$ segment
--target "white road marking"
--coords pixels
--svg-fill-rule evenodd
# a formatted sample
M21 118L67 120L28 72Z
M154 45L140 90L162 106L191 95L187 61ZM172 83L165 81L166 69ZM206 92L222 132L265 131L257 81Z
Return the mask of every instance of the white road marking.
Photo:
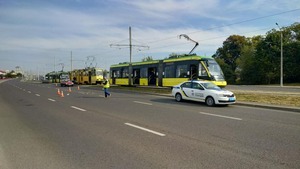
M50 98L47 99L50 101L54 102L57 101Z
M149 105L153 105L150 103L143 102L137 101L133 101L133 102L141 104Z
M28 91L28 93L31 93L31 91Z
M37 96L41 96L39 94L35 94Z
M124 123L124 124L135 128L149 132L153 134L155 134L161 136L167 136L165 134L154 131L149 129L138 126L130 123Z
M70 107L81 111L85 111L87 110L83 109L73 106Z
M243 120L240 118L233 117L227 116L219 115L202 112L198 112L201 114L213 116L224 118L226 118L236 120Z

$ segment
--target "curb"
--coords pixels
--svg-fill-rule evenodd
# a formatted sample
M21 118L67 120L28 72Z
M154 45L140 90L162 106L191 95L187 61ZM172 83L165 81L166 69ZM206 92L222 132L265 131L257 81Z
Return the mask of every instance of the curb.
M234 104L236 105L244 106L253 107L257 107L270 109L279 110L289 111L293 112L300 113L300 107L291 107L276 105L261 104L252 102L242 102L239 101Z

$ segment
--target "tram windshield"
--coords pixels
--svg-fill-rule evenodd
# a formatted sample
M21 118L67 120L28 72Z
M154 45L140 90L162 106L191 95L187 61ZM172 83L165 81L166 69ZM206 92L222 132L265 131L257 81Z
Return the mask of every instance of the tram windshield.
M96 69L96 76L102 76L103 74L103 70L101 69Z
M67 74L62 73L60 77L61 80L64 80L69 79L69 75Z
M216 81L220 81L225 80L224 75L218 63L214 60L207 60L206 63L209 71L212 76L214 76L214 77Z

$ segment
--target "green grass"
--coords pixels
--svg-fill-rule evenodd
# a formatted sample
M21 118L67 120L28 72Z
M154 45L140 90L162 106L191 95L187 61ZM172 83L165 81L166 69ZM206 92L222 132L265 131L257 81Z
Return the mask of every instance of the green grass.
M244 91L242 92L233 90L234 94L236 95L237 101L252 102L257 103L261 103L277 105L286 106L293 106L300 107L300 95L293 95L274 93L267 93L259 92L261 93L248 92ZM161 88L141 87L128 87L116 86L112 86L112 88L117 89L139 92L162 94L171 94L171 89L169 88Z
M235 92L235 94L238 102L239 101L252 102L269 104L287 106L293 106L300 107L300 96L298 95L284 95L280 94L262 93L257 94L255 93L244 93L246 92L241 93Z

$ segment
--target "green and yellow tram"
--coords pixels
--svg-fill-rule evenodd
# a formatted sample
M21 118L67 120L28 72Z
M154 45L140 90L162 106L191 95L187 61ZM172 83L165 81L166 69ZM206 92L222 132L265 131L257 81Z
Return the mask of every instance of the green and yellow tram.
M42 82L45 83L60 83L60 80L63 79L69 78L69 74L68 72L60 71L57 72L53 71L54 72L50 72L46 74Z
M131 63L132 71L132 85L149 86L159 86L170 87L187 80L196 79L200 79L210 81L221 87L225 87L227 84L224 77L223 73L220 67L216 61L212 58L199 56L194 54L190 55L183 55L176 58L165 59L161 60L157 60L142 62L135 62ZM111 84L120 85L130 85L129 78L129 70L130 66L129 63L120 63L122 64L111 65L110 70L110 78Z

